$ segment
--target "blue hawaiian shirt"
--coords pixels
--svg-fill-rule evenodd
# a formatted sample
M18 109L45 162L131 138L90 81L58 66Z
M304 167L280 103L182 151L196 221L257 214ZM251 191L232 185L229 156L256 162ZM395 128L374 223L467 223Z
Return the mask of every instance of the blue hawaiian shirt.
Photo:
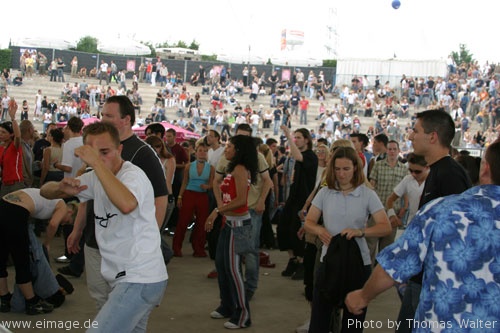
M396 281L404 282L424 269L424 274L421 295L415 318L411 324L414 332L450 332L487 333L500 332L500 185L483 185L474 187L460 194L437 199L422 207L403 234L397 241L380 252L377 259L382 268Z

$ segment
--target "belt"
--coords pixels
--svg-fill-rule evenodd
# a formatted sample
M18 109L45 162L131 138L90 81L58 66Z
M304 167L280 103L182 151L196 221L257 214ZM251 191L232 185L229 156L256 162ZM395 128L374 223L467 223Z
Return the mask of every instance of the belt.
M230 221L232 220L226 220L226 224L230 227L240 227L244 226L251 225L251 219L249 218L250 219L240 220L236 220Z

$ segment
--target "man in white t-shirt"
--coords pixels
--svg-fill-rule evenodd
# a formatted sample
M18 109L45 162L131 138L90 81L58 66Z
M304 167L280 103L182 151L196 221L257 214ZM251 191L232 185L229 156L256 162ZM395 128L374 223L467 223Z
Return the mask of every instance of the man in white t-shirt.
M252 130L252 134L253 136L257 136L258 132L258 129L261 117L259 116L255 110L254 110L251 116L250 115L250 119Z
M145 331L150 313L161 301L166 288L168 276L160 248L160 236L155 216L154 195L153 188L146 175L140 168L121 158L122 147L117 129L112 124L99 122L87 126L84 133L85 145L75 149L75 154L94 170L76 178L66 178L59 182L49 182L42 187L41 195L47 198L58 198L76 196L83 202L94 199L95 229L96 237L102 257L101 273L112 289L106 302L95 318L96 327L91 327L87 332L118 332Z
M429 173L430 169L423 156L422 156L411 153L407 155L408 169L410 174L404 177L402 181L395 187L392 194L387 198L386 207L388 210L388 215L391 222L399 226L404 226L412 220L418 210L420 199L425 183L425 181ZM395 212L393 208L394 202L403 196L405 198L405 206L399 212Z
M64 128L64 135L66 140L63 145L62 161L56 161L53 166L58 169L64 172L64 177L75 177L76 173L82 166L82 162L80 158L76 157L74 153L75 149L83 145L83 139L82 141L81 131L83 127L83 122L80 118L76 117L72 117Z
M103 60L101 60L100 68L99 81L99 85L101 85L101 81L104 80L105 80L106 84L109 84L108 77L108 67L109 65Z
M210 147L208 151L208 161L212 166L216 167L224 151L224 147L220 144L220 134L215 130L212 129L208 131L207 138L207 142Z

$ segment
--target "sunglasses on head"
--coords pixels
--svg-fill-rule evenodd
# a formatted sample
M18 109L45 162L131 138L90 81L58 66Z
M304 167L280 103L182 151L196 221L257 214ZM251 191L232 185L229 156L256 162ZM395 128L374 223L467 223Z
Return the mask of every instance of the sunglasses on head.
M419 174L423 173L422 172L422 170L408 169L410 173Z

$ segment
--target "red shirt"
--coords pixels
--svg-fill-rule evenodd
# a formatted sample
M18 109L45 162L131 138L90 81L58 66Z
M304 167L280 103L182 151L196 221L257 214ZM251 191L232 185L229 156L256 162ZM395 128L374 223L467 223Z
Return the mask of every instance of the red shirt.
M222 193L222 197L223 205L226 205L232 201L237 195L236 190L236 184L234 179L231 174L228 174L223 180L220 186L220 189ZM245 200L245 205L238 208L232 210L232 212L240 214L248 212L248 206L247 204L248 200ZM248 196L249 185L248 183L247 191L246 195Z
M2 184L11 184L16 182L20 182L24 181L22 169L23 166L22 155L23 157L21 144L17 149L13 143L10 143L7 147L1 146L0 149L0 165L2 169Z
M299 101L300 110L306 110L308 109L309 101L305 99Z

